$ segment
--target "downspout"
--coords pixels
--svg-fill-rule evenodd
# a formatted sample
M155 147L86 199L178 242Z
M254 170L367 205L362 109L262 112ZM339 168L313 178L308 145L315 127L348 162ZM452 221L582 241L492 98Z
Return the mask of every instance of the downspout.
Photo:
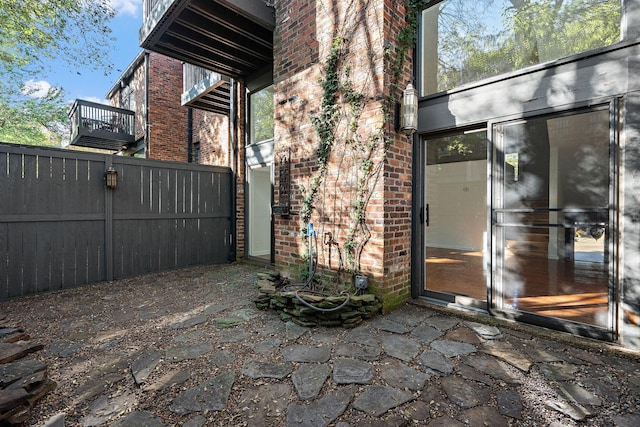
M144 118L145 122L144 131L144 157L147 158L149 157L149 138L150 134L149 129L150 126L149 121L149 92L150 70L149 59L150 61L150 55L148 50L145 50L145 72L144 111Z
M236 260L237 254L237 223L237 177L236 175L237 167L236 163L237 159L237 149L236 145L237 141L236 135L237 129L237 101L236 80L232 78L230 81L230 101L229 124L229 139L231 179L231 198L230 202L231 208L231 220L229 261L232 262Z
M187 130L188 158L188 162L191 163L193 162L193 111L191 107L188 107L187 112Z

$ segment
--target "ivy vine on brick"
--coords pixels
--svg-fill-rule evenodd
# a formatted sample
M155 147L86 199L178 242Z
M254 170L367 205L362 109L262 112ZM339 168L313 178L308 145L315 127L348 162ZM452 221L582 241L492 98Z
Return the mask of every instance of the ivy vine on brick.
M318 140L318 144L315 151L317 168L316 172L304 194L300 213L302 237L306 236L307 226L312 217L318 193L326 178L330 156L337 139L351 145L351 149L359 154L356 169L352 173L358 176L355 191L355 197L351 205L351 216L343 245L346 265L340 267L351 273L358 273L360 269L360 256L370 237L370 233L366 223L366 211L377 181L381 175L391 138L387 130L395 107L395 101L392 96L385 99L381 106L384 118L383 124L365 141L359 140L358 131L362 112L369 99L355 89L350 77L350 67L342 63L348 52L348 42L337 36L332 43L331 49L325 63L321 85L323 93L320 112L311 118ZM385 50L385 57L390 65L392 92L397 91L407 54L415 46L418 21L418 14L426 4L426 0L405 0L405 24L400 31L396 48ZM351 135L337 135L340 112L338 102L343 99L349 107L349 121L346 132Z

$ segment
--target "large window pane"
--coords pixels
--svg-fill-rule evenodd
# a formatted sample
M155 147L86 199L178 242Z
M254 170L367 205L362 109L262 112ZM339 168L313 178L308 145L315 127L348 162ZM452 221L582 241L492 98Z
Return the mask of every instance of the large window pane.
M464 84L612 44L620 40L621 0L475 0L445 0L423 11L421 88L423 95L444 91Z
M485 251L487 244L487 145L486 130L483 129L471 132L463 132L426 140L425 204L425 291L438 293L435 298L447 298L444 294L455 297L467 297L477 300L486 300L487 290L486 286Z
M535 118L496 125L494 138L496 142L494 156L494 203L496 264L494 270L494 304L497 308L517 310L606 328L610 326L609 297L609 279L611 274L610 247L614 235L610 229L610 109L606 106L594 110L569 115Z
M266 88L251 94L250 99L250 144L254 144L274 138L274 96L273 85Z

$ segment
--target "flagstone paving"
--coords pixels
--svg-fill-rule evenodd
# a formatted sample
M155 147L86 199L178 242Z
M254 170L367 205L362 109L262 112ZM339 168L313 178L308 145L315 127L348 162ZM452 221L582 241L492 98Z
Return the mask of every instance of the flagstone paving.
M198 289L193 278L177 303L164 307L152 297L162 293L149 291L144 311L134 307L143 297L132 298L132 308L108 308L114 319L102 319L94 330L88 320L68 318L83 325L82 335L92 339L73 339L69 336L54 336L40 357L49 364L61 388L44 405L32 425L66 414L66 425L134 427L205 426L397 426L414 425L437 426L640 426L640 366L636 355L617 352L609 345L594 343L579 348L540 329L481 323L485 318L446 311L438 307L409 304L385 316L379 316L349 330L338 328L306 328L280 319L275 313L252 308L257 267L237 265L198 270L210 285ZM130 287L108 287L108 298L92 297L104 303L122 302L118 292L125 294ZM127 330L125 325L141 321L139 330L106 334L105 324L114 331ZM157 313L153 327L144 324L149 312ZM93 292L89 286L82 293L77 291L66 298ZM93 347L100 357L92 358L87 351ZM221 289L218 295L212 293L211 286ZM11 314L6 303L0 309ZM146 336L145 346L138 344Z

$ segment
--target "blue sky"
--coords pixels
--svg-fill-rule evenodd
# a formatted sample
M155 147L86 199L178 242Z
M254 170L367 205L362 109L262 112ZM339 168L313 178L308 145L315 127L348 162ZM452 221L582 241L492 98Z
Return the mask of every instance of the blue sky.
M50 85L63 88L67 100L82 99L98 102L105 102L104 97L122 73L140 51L138 36L138 31L142 23L142 0L108 0L118 15L111 21L112 36L116 39L110 59L113 65L113 71L105 77L103 70L78 70L79 74L67 66L62 66L61 61L59 64L53 63L50 72L43 76L38 76L35 80L35 86L46 90Z

